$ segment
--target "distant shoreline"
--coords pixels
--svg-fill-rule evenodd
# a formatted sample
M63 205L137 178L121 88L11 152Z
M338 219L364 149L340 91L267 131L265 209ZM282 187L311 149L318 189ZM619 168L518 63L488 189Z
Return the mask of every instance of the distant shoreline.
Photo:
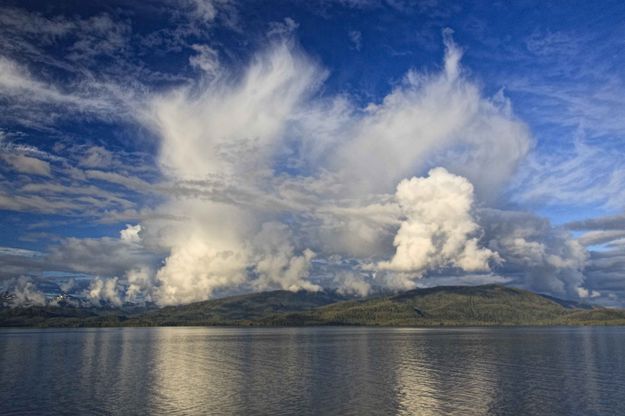
M75 327L234 327L360 327L416 328L517 327L598 326L625 326L625 310L604 308L499 285L445 286L412 290L393 295L364 298L349 298L334 292L291 292L282 290L249 294L161 308L139 308L135 306L127 308L58 306L38 306L0 309L0 327L70 328Z

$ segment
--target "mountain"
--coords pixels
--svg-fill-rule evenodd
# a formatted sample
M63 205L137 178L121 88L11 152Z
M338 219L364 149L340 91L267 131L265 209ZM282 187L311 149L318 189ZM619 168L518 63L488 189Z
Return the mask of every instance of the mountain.
M297 313L265 318L261 323L276 325L328 325L423 326L442 326L527 325L546 325L598 323L625 324L625 311L602 309L593 310L591 306L537 294L528 291L497 285L483 285L481 286L443 286L431 288L410 290L397 295L370 299L346 301L321 307L305 313Z
M116 326L121 325L122 321L126 319L126 313L123 309L118 309L87 307L79 307L71 305L64 305L62 306L38 306L16 307L8 307L0 308L0 327L83 327Z
M348 298L334 292L304 292L274 291L237 296L157 309L135 308L114 309L108 308L42 307L0 309L0 326L219 326L299 326L322 325L411 326L420 327L449 326L569 325L625 325L625 310L601 308L499 285L483 285L479 286L445 286L407 291L399 294L358 299Z
M176 306L169 306L129 319L127 325L152 326L205 325L248 325L271 316L307 311L323 306L343 301L347 298L334 292L311 292L303 291L293 292L282 290L242 295Z

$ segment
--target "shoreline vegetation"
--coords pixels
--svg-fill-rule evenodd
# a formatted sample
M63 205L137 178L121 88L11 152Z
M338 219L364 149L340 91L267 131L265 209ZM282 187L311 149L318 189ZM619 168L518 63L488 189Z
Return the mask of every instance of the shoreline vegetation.
M235 296L176 306L137 308L50 306L0 308L0 327L143 327L176 326L267 327L344 326L395 327L473 327L625 325L625 309L613 309L560 299L502 285L483 285L479 286L442 286L424 289L416 289L393 295L379 295L367 298L349 298L334 292L291 292L282 290Z

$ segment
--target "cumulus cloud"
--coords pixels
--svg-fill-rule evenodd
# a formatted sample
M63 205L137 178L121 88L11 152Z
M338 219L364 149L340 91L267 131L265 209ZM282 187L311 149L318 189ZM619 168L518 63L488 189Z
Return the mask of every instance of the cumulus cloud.
M430 170L428 177L403 180L397 187L396 197L405 219L401 224L394 240L396 251L391 260L378 263L378 269L410 274L415 278L420 278L427 271L455 267L467 272L486 271L490 270L489 261L499 261L497 253L479 246L480 228L472 216L474 197L472 184L462 177L451 174L442 167Z
M481 209L480 214L485 233L484 240L489 248L497 252L504 260L499 273L515 277L519 285L531 290L564 296L577 297L585 283L584 271L589 255L583 245L578 241L564 228L552 226L549 221L530 213L489 209Z
M139 233L140 233L142 228L140 224L132 225L128 224L125 229L120 231L120 237L121 241L129 243L137 243L141 241L141 237Z
M368 282L367 276L363 276L362 274L355 271L345 270L340 270L335 273L334 278L334 282L337 286L337 292L344 295L356 295L362 297L364 297L370 294L372 290L372 285Z
M4 289L12 295L11 302L11 306L41 306L46 304L46 298L44 293L38 289L35 282L31 278L24 276L20 276L20 277L8 280L9 281L3 282Z
M156 289L154 278L154 273L152 269L146 266L141 266L143 267L133 268L127 272L125 278L127 285L125 289L124 297L125 301L133 303L144 302L154 302L154 293Z
M608 305L622 306L622 300L625 294L625 215L619 214L574 221L564 225L566 228L582 234L576 239L579 243L587 247L589 251L588 261L584 270L585 280L585 289L579 292L580 297L589 297Z
M236 215L226 216L223 207L214 209L204 206L206 223L201 222L201 216L194 212L196 219L177 227L168 234L167 241L171 246L169 255L155 276L159 284L158 293L158 302L162 304L173 304L204 300L212 296L215 290L227 288L235 288L246 281L247 254L244 250L240 234L236 232L239 219ZM224 228L220 229L220 223Z
M264 223L260 231L255 237L253 242L256 252L254 261L257 278L251 283L257 290L263 290L274 287L295 291L299 290L318 291L321 287L306 280L308 276L311 261L315 254L311 249L304 249L300 255L294 254L295 248L290 238L287 226L279 223Z
M103 304L109 304L115 306L121 306L123 302L120 296L120 290L118 286L118 277L103 279L96 277L91 283L86 293L88 298L95 306L99 306Z
M597 291L593 290L589 290L580 287L577 290L579 297L583 299L588 298L596 298L601 296L601 293Z

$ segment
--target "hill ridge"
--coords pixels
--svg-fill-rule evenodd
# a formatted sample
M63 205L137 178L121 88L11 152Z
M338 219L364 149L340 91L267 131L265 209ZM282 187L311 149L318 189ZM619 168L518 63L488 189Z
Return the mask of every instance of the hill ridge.
M330 290L315 292L279 290L238 295L188 304L148 310L121 310L89 308L53 308L49 307L0 309L0 326L293 326L326 325L401 326L427 327L442 326L543 325L625 325L625 310L601 308L498 284L470 286L439 286L428 288L418 288L396 294L380 295L364 298L349 297Z

